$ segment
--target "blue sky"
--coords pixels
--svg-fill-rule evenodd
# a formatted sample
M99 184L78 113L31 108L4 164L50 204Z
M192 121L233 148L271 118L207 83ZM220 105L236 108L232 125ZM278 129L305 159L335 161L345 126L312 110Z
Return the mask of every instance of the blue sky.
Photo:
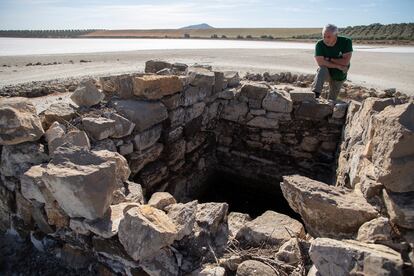
M0 29L82 29L91 28L114 29L134 29L177 28L192 24L207 23L217 28L234 27L251 28L266 27L320 27L328 23L333 23L341 27L377 23L387 24L391 23L414 22L414 0L344 0L340 1L326 0L227 0L158 0L144 1L121 0L117 1L99 0L0 0Z

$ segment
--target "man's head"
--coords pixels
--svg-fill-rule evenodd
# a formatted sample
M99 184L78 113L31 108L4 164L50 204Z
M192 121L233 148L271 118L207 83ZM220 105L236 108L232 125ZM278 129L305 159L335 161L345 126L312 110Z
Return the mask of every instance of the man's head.
M324 43L328 46L332 46L335 45L337 39L338 31L338 27L332 24L328 24L323 28L322 33Z

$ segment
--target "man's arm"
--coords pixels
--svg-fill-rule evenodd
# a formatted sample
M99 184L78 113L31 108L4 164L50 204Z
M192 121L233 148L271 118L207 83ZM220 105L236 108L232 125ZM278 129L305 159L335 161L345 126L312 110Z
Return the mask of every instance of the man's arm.
M346 66L339 64L337 64L331 61L325 59L324 56L315 56L315 59L319 67L320 66L325 66L329 68L335 68L341 70L346 70L347 68Z
M346 66L347 66L351 63L350 62L352 56L352 52L349 52L342 55L342 58L337 58L339 59L332 58L330 61L335 64Z

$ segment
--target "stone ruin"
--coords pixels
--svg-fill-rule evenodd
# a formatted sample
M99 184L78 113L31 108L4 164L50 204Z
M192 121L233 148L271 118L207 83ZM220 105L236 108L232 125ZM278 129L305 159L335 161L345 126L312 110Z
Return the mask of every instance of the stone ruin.
M400 275L413 273L414 252L414 103L406 97L370 97L361 102L316 100L309 89L296 87L286 91L266 81L240 80L238 73L213 71L207 66L190 66L157 61L147 61L145 73L103 77L96 83L92 80L81 83L69 97L62 97L40 110L32 99L18 97L0 98L1 179L0 184L0 229L21 240L30 241L37 250L56 256L67 266L100 275L388 275ZM306 76L288 75L290 79L306 81ZM246 200L226 203L225 196ZM253 204L247 201L257 198Z

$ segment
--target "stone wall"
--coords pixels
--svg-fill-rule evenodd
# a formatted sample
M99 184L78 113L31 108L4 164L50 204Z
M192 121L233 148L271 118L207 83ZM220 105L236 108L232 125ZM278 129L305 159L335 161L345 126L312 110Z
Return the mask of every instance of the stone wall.
M372 253L399 273L403 262L399 253L385 247L365 246L371 219L385 227L381 215L381 203L387 207L385 215L405 233L412 233L412 215L411 197L412 191L412 103L401 104L397 99L368 99L362 104L326 101L299 87L283 89L273 83L239 79L237 72L217 72L206 66L189 66L149 60L146 65L146 73L103 77L98 82L90 81L82 82L73 93L65 94L39 109L38 101L20 97L0 99L0 143L1 147L0 190L0 229L32 243L38 250L51 253L76 269L92 267L102 274L141 275L142 271L150 275L185 275L203 266L204 274L246 269L263 263L248 263L253 257L225 256L235 245L260 248L264 245L271 247L272 263L289 275L297 270L306 273L312 263L303 264L297 253L313 244L310 252L313 262L321 272L327 269L318 257L325 258L323 249L331 246L358 255L358 261ZM271 184L273 188L280 188L294 211L300 214L310 236L306 234L302 222L270 210L253 219L246 214L228 213L228 203L199 203L194 199L207 187L206 179L217 170ZM334 181L338 148L342 138L337 187L325 185ZM354 238L358 235L360 243L340 241L334 239ZM357 263L356 271L362 271L367 262ZM211 272L205 264L214 264ZM330 238L320 240L311 237Z
M347 105L346 103L332 103L322 99L315 99L312 92L301 89L292 90L288 92L263 83L245 82L240 89L227 90L219 93L218 97L226 101L216 129L218 142L217 155L218 162L217 169L229 171L235 174L268 181L277 185L282 180L282 176L297 173L329 183L333 181L336 163L337 148L340 141Z

